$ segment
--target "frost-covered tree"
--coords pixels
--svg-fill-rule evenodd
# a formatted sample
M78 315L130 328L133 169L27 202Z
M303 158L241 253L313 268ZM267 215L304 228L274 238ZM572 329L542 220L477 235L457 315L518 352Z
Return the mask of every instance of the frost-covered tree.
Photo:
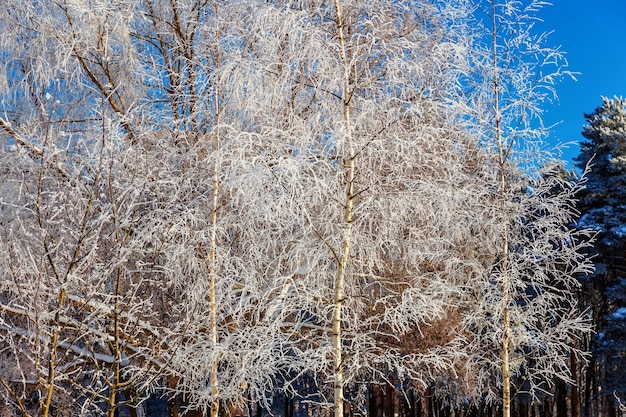
M465 18L466 8L421 1L364 3L351 1L328 4L309 2L259 5L245 22L242 38L250 42L249 50L234 67L231 74L241 89L227 95L240 98L241 114L250 131L249 155L254 155L255 167L244 180L244 184L256 183L264 192L238 192L235 199L242 202L240 216L256 219L257 224L248 231L266 243L264 273L282 285L272 314L283 316L283 338L293 346L294 372L318 376L319 392L313 398L322 403L331 403L336 417L344 414L345 398L358 408L365 405L358 391L369 383L382 384L394 378L423 389L441 372L447 372L463 356L457 327L444 328L443 344L432 343L423 336L455 310L455 301L472 259L462 250L464 240L470 236L471 207L477 191L467 164L477 145L462 127L460 114L456 110L459 76L464 69L464 34L453 29Z
M569 380L568 360L572 351L578 353L573 342L581 333L590 330L576 304L577 274L589 272L589 265L582 252L586 245L586 232L573 229L570 225L576 215L573 200L579 185L565 181L549 171L542 173L540 168L553 165L541 142L546 132L541 123L541 105L553 96L555 80L565 74L563 69L564 57L560 51L547 45L545 33L536 34L533 28L536 14L545 3L540 1L506 1L490 0L476 12L478 26L482 28L484 49L479 48L475 67L479 73L467 83L478 82L470 99L470 107L477 110L473 124L479 126L477 133L491 156L487 161L486 180L491 190L482 202L489 221L483 220L484 243L492 257L491 263L486 264L481 289L477 290L476 311L467 315L470 332L474 332L482 371L486 383L497 374L497 390L488 389L487 400L501 396L503 417L510 417L512 400L515 394L530 394L534 400L556 379Z

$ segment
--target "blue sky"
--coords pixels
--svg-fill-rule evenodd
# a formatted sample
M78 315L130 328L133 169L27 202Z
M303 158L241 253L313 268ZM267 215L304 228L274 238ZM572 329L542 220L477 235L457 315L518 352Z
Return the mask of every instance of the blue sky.
M577 81L565 78L557 87L559 98L558 102L545 106L544 124L561 123L553 129L551 139L556 142L579 142L582 138L580 133L585 122L583 113L590 113L601 104L601 96L626 96L626 0L549 0L553 4L543 9L538 16L544 20L539 26L542 30L553 31L550 37L551 44L562 48L566 52L570 71L578 72ZM578 154L579 148L575 145L566 150L562 157L569 161Z

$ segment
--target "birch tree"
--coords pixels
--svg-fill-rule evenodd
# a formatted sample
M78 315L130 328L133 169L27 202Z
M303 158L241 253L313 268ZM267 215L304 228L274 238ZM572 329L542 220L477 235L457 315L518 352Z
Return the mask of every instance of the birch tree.
M467 12L460 4L450 7L423 2L382 2L340 2L330 5L302 2L297 4L257 6L241 26L247 29L241 37L249 42L249 49L232 70L230 85L243 87L226 95L239 101L241 114L248 124L254 167L240 180L246 184L256 183L265 191L250 193L238 187L235 200L240 201L241 217L255 218L258 223L246 231L267 243L264 271L271 281L282 283L271 313L282 316L282 336L291 348L294 373L320 375L320 401L331 405L336 416L343 414L346 394L366 382L385 383L391 374L423 390L439 372L447 371L464 356L459 346L463 337L450 327L441 345L431 345L423 336L424 328L441 323L454 308L466 272L473 262L461 244L471 233L469 212L464 210L479 192L467 162L476 145L462 127L456 105L459 76L464 68L464 34L453 30ZM412 351L401 345L401 339L415 341Z
M510 417L510 404L515 393L529 393L534 400L557 378L569 380L567 360L572 352L579 356L573 341L582 333L589 331L589 324L577 308L575 295L579 285L575 277L590 272L590 264L582 253L589 244L589 232L571 227L577 215L573 202L581 183L564 181L554 174L548 151L542 143L546 131L541 122L541 104L554 97L553 85L561 77L567 75L563 52L547 46L546 33L535 34L533 27L537 12L546 4L538 1L489 1L476 15L483 23L485 48L475 67L484 71L477 78L483 90L471 98L471 107L480 109L475 122L480 127L485 149L490 149L493 155L489 163L491 191L484 202L487 216L495 221L488 226L485 242L495 259L485 270L484 298L478 300L477 315L469 315L470 328L476 330L479 342L493 344L492 350L481 346L483 364L495 364L485 375L498 374L503 416Z

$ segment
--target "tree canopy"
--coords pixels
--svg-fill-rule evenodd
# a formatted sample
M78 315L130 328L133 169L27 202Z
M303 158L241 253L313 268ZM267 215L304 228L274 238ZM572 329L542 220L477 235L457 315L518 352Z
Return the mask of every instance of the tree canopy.
M578 308L576 275L589 272L587 230L572 228L579 182L561 176L549 155L531 164L541 146L540 108L561 72L559 50L541 46L545 36L532 34L532 15L544 2L488 1L383 0L287 1L112 0L6 1L0 10L2 82L0 120L2 130L0 244L0 336L2 400L9 413L21 415L114 415L127 407L139 414L147 397L164 396L171 414L250 415L251 402L267 408L275 396L300 397L310 413L366 411L373 387L389 387L405 396L431 393L448 406L502 404L505 417L516 393L537 400L556 380L570 381L569 357L581 354L573 342L590 330Z

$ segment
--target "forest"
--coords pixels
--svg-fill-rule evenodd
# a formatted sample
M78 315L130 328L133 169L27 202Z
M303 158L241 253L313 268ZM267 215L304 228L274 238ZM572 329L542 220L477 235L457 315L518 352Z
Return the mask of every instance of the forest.
M556 99L555 85L569 74L564 53L535 27L543 0L2 0L0 20L0 416L215 417L618 417L626 414L626 99L598 98L599 107L587 115L576 169L568 171L547 139L550 130L542 123L543 106Z

